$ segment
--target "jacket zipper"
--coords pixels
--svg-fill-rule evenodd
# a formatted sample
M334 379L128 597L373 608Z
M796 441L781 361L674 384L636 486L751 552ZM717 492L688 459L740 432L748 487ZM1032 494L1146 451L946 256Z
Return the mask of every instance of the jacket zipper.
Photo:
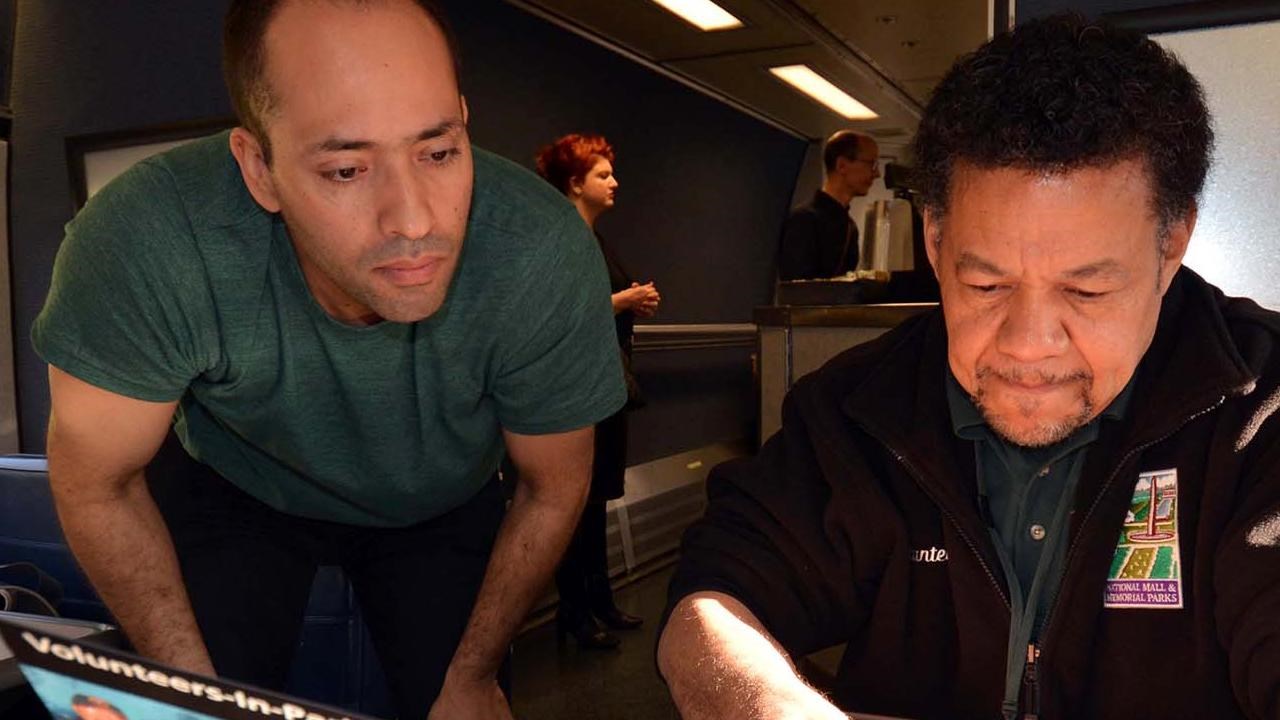
M1007 609L1012 612L1011 601L974 543L952 512L943 505L923 481L923 474L900 452L878 435L864 425L863 429L876 438L913 477L922 491L929 497L952 525L973 554ZM1172 437L1193 421L1215 410L1225 402L1226 396L1221 394L1214 403L1187 417L1177 426L1161 437L1134 447L1122 457L1096 496L1079 526L1083 529L1117 477L1121 468L1135 455ZM1022 700L1025 711L1022 720L1038 720L1040 703L1039 672L1039 660L1043 652L1044 644L1029 643L1027 651L1027 660L1023 676ZM1051 603L1043 625L1041 637L1045 638L1056 614L1056 592L1055 601ZM1070 544L1062 567L1068 567L1078 545L1079 536Z
M975 544L966 533L955 516L940 502L922 481L924 475L919 472L913 464L894 448L878 436L868 430L869 434L876 438L908 471L913 477L922 491L933 501L935 505L954 527L960 537L970 549L1006 608L1012 612L1012 604L1004 589L997 579Z
M1069 546L1063 562L1064 577L1079 543L1080 538L1087 523L1115 480L1120 470L1136 455L1155 445L1162 443L1175 435L1193 421L1216 410L1224 404L1227 395L1221 395L1214 403L1187 417L1168 433L1156 439L1134 447L1123 456L1095 497L1080 524L1081 531ZM1035 720L1039 711L1039 692L1036 663L1043 652L1045 645L1043 641L1038 645L1033 643L1028 646L1028 660L1023 683L1024 697L1024 701L1030 710L1025 716L1026 720ZM1057 591L1049 607L1040 636L1042 640L1049 637L1049 630L1056 613L1056 601Z
M1021 720L1039 720L1039 696L1037 682L1037 662L1042 650L1033 642L1028 645L1023 677L1022 700L1024 711Z

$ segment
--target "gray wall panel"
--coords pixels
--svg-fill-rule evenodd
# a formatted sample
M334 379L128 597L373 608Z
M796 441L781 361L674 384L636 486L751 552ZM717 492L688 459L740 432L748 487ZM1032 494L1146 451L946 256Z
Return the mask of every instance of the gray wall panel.
M65 150L67 136L154 125L230 113L219 69L220 22L224 7L223 0L132 0L127 3L85 2L81 0L23 0L19 1L12 94L14 111L11 202L11 257L14 292L14 329L22 443L25 451L42 452L48 412L46 369L28 342L31 324L43 303L64 224L70 219L72 202Z

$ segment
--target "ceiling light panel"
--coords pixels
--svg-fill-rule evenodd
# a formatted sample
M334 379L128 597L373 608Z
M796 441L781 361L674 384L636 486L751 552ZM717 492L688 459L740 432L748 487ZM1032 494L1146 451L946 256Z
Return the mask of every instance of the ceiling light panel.
M745 25L742 21L710 0L651 0L656 4L704 31L719 31L740 28Z
M789 65L768 68L771 73L843 117L852 120L869 120L879 118L879 115L806 65Z

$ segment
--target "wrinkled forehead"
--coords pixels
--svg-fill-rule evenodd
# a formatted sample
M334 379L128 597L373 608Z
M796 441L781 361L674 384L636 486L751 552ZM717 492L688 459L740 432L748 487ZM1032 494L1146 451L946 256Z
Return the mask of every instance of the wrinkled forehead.
M1134 203L1127 209L1132 213L1143 213L1156 219L1156 192L1154 176L1147 160L1138 154L1124 158L1051 164L1021 165L989 165L976 163L964 158L954 160L948 185L946 216L953 216L960 210L986 210L989 203L1017 203L1023 193L1045 190L1056 193L1067 193L1060 199L1094 206L1108 199L1097 194L1105 191L1122 193Z
M1150 178L1140 162L1132 161L1102 166L1050 171L1039 168L961 168L954 172L950 206L945 218L930 221L949 268L992 276L1019 276L1027 272L1039 277L1101 277L1101 270L1115 266L1134 278L1158 272L1155 251L1162 247L1165 229L1154 211Z

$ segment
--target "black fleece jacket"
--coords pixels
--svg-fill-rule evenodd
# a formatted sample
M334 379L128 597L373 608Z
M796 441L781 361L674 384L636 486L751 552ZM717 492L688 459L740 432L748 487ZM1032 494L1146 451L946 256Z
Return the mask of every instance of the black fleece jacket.
M742 600L794 656L847 641L834 700L844 709L921 718L1000 718L1010 608L1006 583L976 502L973 451L952 433L944 390L947 338L940 312L916 318L872 342L850 349L795 385L784 405L783 428L752 458L724 463L711 473L707 515L688 531L671 589L671 604L698 590L718 590ZM1230 298L1183 268L1164 299L1156 336L1137 371L1132 404L1125 420L1105 424L1089 454L1074 499L1068 552L1061 587L1042 634L1037 693L1041 718L1263 718L1280 719L1280 417L1280 316L1244 299ZM1103 608L1104 586L1139 473L1171 468L1178 470L1178 516L1184 607L1178 610Z

